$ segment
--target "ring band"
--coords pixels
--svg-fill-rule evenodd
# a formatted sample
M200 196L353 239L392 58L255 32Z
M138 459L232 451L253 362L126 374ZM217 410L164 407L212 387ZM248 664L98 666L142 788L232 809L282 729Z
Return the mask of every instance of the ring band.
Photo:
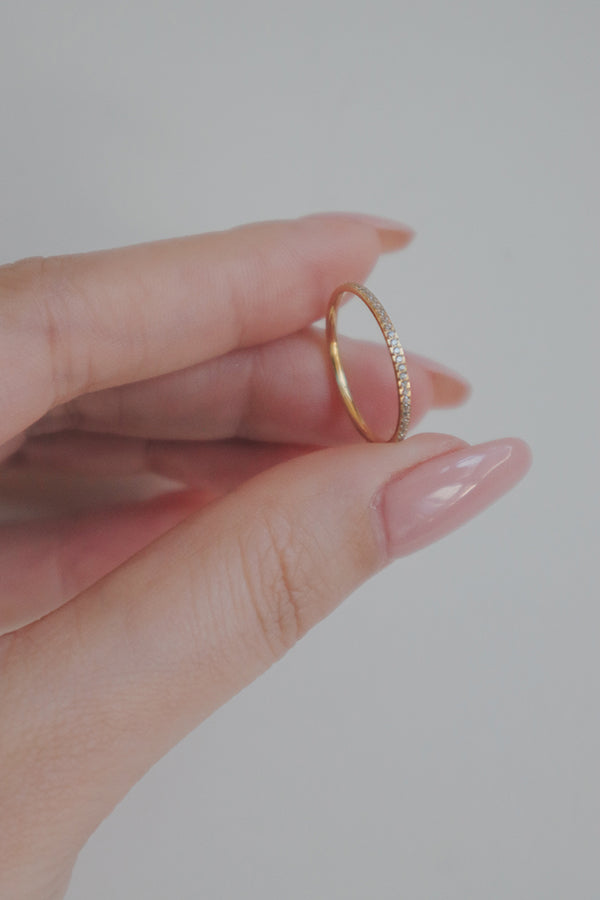
M386 342L393 362L397 385L399 404L398 419L392 436L388 442L404 440L409 427L411 406L411 389L404 352L397 333L384 307L371 291L364 286L354 282L349 282L336 287L330 299L326 322L326 337L338 387L345 406L356 428L369 441L376 442L380 440L367 425L353 400L341 362L337 334L337 313L342 296L347 292L352 293L365 303L374 316Z

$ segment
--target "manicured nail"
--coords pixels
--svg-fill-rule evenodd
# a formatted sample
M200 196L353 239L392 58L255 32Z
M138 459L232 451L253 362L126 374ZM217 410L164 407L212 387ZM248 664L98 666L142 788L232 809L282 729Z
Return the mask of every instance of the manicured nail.
M434 388L435 398L435 406L439 408L456 406L464 402L471 395L471 385L464 376L434 360L411 352L408 356L409 363L415 361L426 370Z
M372 215L354 212L339 211L318 213L319 217L325 217L329 216L348 219L368 225L376 229L380 239L382 252L386 253L403 248L415 237L415 231L405 224L396 220Z
M441 538L483 510L511 488L525 475L531 465L531 451L525 442L517 438L506 438L463 448L428 460L389 482L384 488L375 504L381 516L389 558L399 557L415 551Z

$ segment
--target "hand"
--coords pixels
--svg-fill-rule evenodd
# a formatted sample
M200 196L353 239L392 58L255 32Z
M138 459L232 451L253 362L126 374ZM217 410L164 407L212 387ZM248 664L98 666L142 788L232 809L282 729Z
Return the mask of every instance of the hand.
M44 467L100 475L154 471L182 483L177 493L58 519L5 525L0 546L0 793L2 805L0 897L13 900L63 897L78 850L106 815L150 766L207 716L275 662L350 592L389 561L437 539L494 500L522 476L530 463L527 445L514 438L473 446L447 434L418 434L399 444L367 444L355 431L336 392L322 332L311 324L323 316L333 287L346 280L364 281L382 250L401 248L411 236L405 228L359 216L331 214L240 227L230 231L74 256L28 259L0 268L0 449L6 472ZM415 424L430 407L460 403L469 391L463 381L436 364L408 354ZM346 344L365 399L383 398L373 413L381 418L393 397L385 348L354 341Z

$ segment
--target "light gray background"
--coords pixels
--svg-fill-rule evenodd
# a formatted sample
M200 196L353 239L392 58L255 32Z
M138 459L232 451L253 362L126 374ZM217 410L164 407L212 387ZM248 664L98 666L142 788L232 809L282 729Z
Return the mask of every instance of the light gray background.
M535 463L526 480L484 514L443 541L395 564L357 592L276 666L195 731L151 771L90 840L75 870L68 900L195 898L423 898L596 898L600 896L598 587L594 554L598 528L597 337L599 202L598 46L600 11L597 1L335 2L115 2L3 0L0 13L2 259L111 246L325 209L362 210L401 218L416 228L419 237L405 253L382 259L369 283L389 307L409 348L455 366L473 382L474 394L466 408L429 414L422 429L454 432L473 442L514 434L530 441Z

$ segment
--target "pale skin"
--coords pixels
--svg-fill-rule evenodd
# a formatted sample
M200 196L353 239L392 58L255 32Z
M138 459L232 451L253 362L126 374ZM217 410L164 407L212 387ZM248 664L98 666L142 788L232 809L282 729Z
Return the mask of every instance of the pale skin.
M449 434L419 433L398 444L365 442L354 430L337 393L321 331L313 326L324 314L331 291L343 281L365 281L381 253L402 248L413 235L402 225L354 215L330 214L244 226L226 231L75 256L27 259L0 268L0 458L5 476L51 470L102 477L151 472L175 479L181 488L156 498L44 521L3 525L0 546L0 796L1 800L0 897L48 900L63 897L79 850L93 831L148 768L211 713L267 669L358 586L396 557L430 543L488 504L522 476L530 463L526 445L514 438L483 445L472 480L451 509L410 518L422 496L448 474L448 464L476 452L464 441ZM462 377L406 349L413 392L413 429L429 408L461 404L470 390ZM346 350L359 376L361 401L381 425L394 398L383 347L358 341ZM405 504L393 500L405 480ZM381 499L386 484L397 486Z

